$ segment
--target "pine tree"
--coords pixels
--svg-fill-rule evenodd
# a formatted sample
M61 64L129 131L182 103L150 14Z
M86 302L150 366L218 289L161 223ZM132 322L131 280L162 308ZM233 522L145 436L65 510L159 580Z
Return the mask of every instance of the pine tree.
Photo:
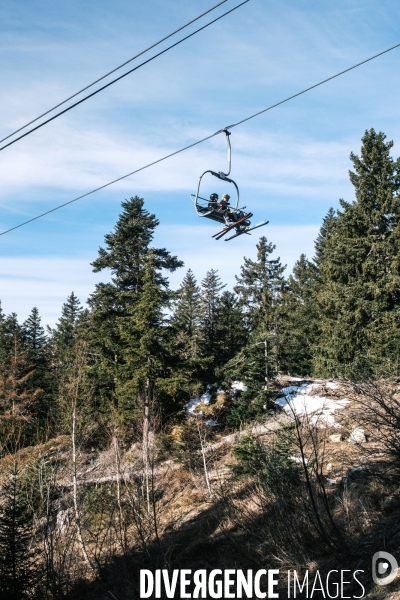
M223 372L225 364L235 356L245 345L248 339L249 333L246 326L243 311L235 294L229 291L224 291L221 296L218 306L216 324L216 348L215 365Z
M34 307L29 316L22 325L21 330L21 351L23 352L25 361L31 374L26 383L27 390L43 390L36 395L36 401L35 405L32 409L40 419L47 416L53 396L54 387L52 361L49 343L44 329L41 325L41 319L38 309Z
M244 320L249 333L247 343L226 366L224 370L225 378L225 384L229 385L234 380L242 381L247 387L247 391L238 395L228 411L227 420L230 425L238 426L243 422L251 420L264 413L264 407L268 397L268 388L270 380L280 368L282 344L280 335L279 310L286 284L283 275L284 267L281 263L279 258L275 259L269 258L276 247L263 236L257 245L257 261L245 258L234 291L238 294L239 306L244 310Z
M310 376L312 369L313 349L316 342L316 333L317 321L315 299L316 288L318 281L318 267L302 254L294 266L292 274L288 278L287 286L283 293L278 317L281 345L280 363L283 371L293 375Z
M155 228L159 223L155 216L144 209L144 201L136 196L122 203L123 210L112 233L105 236L106 248L99 248L99 257L92 263L95 273L106 269L111 272L111 282L98 284L88 301L91 311L87 325L88 337L97 357L96 372L99 393L103 395L102 405L109 402L110 398L118 405L118 394L116 390L127 384L126 356L130 342L124 332L124 319L134 314L136 305L140 300L147 276L149 246L153 238ZM168 280L163 274L163 270L173 271L184 264L165 249L152 249L152 266L155 284L161 290L168 290ZM131 373L133 380L136 374Z
M278 318L279 314L278 310L285 285L283 274L285 267L280 263L280 258L272 259L270 257L276 247L263 236L257 245L257 261L244 258L244 264L241 268L241 276L236 278L238 283L233 290L239 295L239 303L244 309L250 333L249 343L250 347L260 346L264 344L265 367L260 372L254 383L268 376L262 374L268 371L269 375L278 371L280 366L280 356L282 345L279 333ZM247 378L254 377L248 372ZM259 356L259 352L255 353Z
M209 357L214 357L216 350L217 323L220 300L220 293L227 285L222 283L217 270L212 269L207 272L205 277L201 283L201 296L200 300L202 328L202 334L204 354Z
M366 131L362 139L361 157L351 154L354 171L350 171L350 179L355 189L356 200L351 203L340 200L341 209L329 225L329 234L325 236L323 251L320 261L320 283L317 297L319 312L319 342L314 362L316 372L322 376L348 375L381 367L385 364L397 364L400 347L400 333L399 329L400 307L400 208L399 200L400 180L400 159L393 160L389 154L394 143L385 141L385 135L371 130Z
M73 346L78 333L78 325L82 316L82 308L79 300L72 290L65 303L62 306L61 316L52 332L53 343L55 348L55 352L59 360L63 361L66 357Z
M39 363L41 359L42 353L46 345L46 337L44 329L41 325L41 318L38 310L35 306L31 312L31 313L22 326L24 345L35 363Z
M186 394L195 394L202 386L202 380L206 377L207 369L213 360L204 355L201 321L202 311L200 289L190 268L184 278L180 287L177 291L173 303L173 311L170 322L171 330L171 353L175 358L174 370L176 391L180 390Z
M7 366L12 358L15 346L15 340L20 343L21 337L21 326L19 325L17 316L14 312L7 316L6 317L1 309L0 316L0 365Z
M188 358L195 360L200 356L200 337L201 317L200 294L200 290L193 273L190 268L186 274L179 289L178 290L173 305L173 312L171 320L171 324L178 337L177 343L186 348L185 353Z
M337 218L337 212L331 207L326 215L323 220L319 233L315 242L315 253L314 262L318 267L322 261L326 244L327 239L333 230L334 224Z
M257 245L257 260L254 261L245 257L244 264L241 268L241 277L236 276L237 283L234 290L238 295L241 303L247 313L247 318L251 329L254 330L259 326L265 325L269 322L267 327L271 327L271 323L273 319L273 308L277 303L284 279L283 274L285 267L281 265L280 258L272 259L269 257L277 247L271 243L268 243L267 238L263 235Z
M46 369L48 356L46 351L47 341L46 335L44 329L41 325L41 318L38 309L34 307L29 316L24 322L21 329L22 344L28 358L35 370L35 379L39 378Z
M0 587L2 600L26 600L34 598L35 583L38 578L37 565L35 565L35 559L31 546L33 534L32 529L32 514L23 487L18 470L15 465L12 473L2 490L2 504L0 510Z
M141 289L136 302L132 309L119 322L121 338L125 343L123 353L123 366L120 371L120 375L117 393L126 411L132 413L137 407L140 411L143 402L150 404L155 401L157 385L165 370L165 341L166 331L164 310L170 299L171 294L167 285L160 283L157 276L156 262L154 252L149 250L145 258Z

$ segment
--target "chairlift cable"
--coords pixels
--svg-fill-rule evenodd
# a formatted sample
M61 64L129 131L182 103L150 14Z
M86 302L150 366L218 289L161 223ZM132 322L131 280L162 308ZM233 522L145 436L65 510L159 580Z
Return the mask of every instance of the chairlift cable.
M381 56L399 47L400 47L400 43L399 43L350 67L303 90L287 98L264 109L255 113L250 116L243 119L229 126L225 127L215 133L221 133L225 131L225 130L229 130L250 120L266 112L291 100L330 81L358 67L367 63L372 60Z
M193 36L221 19L250 1L251 0L245 0L228 11L176 42L165 49L116 78L64 109L26 132L0 147L0 151L1 151L27 136L62 115L84 102L128 75L132 73L165 53Z
M19 224L0 233L1 236L30 223L62 208L109 186L172 157L198 145L212 138L229 129L233 128L293 99L299 96L356 68L397 48L400 47L399 43L348 68L283 100L251 115L227 127L222 128L214 133L207 136L199 140L150 163L114 180L96 188L71 200Z
M229 0L222 0L222 1L185 24L161 39L107 73L84 87L61 102L57 104L43 113L0 140L1 143L18 133L27 127L61 106L112 74L149 51L179 32L228 1Z

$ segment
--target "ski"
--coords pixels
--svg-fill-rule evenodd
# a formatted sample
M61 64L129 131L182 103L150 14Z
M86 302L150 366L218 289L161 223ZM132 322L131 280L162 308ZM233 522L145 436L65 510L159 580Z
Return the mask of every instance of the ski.
M247 229L245 229L226 239L225 240L225 241L229 241L243 234L249 234L250 236L249 232L255 229L263 226L268 224L270 222L268 221L264 221L260 223L259 223L256 225Z
M253 216L252 213L248 213L248 214L244 216L240 219L239 220L228 225L222 230L213 235L212 237L217 239L218 240L229 231L233 228L240 224L240 223Z

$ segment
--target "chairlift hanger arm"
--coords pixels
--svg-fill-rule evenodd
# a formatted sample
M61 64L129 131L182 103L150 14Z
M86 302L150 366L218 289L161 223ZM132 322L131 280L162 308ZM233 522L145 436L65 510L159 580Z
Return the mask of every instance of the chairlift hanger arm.
M226 129L222 130L225 132L228 149L228 169L226 173L221 172L220 170L219 175L220 179L225 179L229 176L231 169L231 147L230 138L231 132Z

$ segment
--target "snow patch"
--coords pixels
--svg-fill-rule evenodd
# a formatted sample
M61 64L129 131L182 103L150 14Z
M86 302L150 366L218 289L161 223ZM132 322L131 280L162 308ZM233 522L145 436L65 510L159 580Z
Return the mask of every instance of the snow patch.
M234 381L233 383L232 381L231 389L237 391L247 391L248 389L248 387L242 382L238 381Z
M276 405L280 406L288 415L295 416L306 416L310 417L310 422L314 425L327 425L335 427L341 427L341 425L334 420L334 411L345 407L350 401L345 399L339 400L334 400L324 396L316 395L316 392L321 390L321 386L317 384L310 384L306 383L299 386L291 386L281 389L282 396L275 401ZM331 389L337 389L337 384L331 383Z
M214 427L222 425L220 423L213 419L207 419L209 420L205 421L205 424L208 426Z
M327 382L325 385L325 386L327 389L331 389L335 390L340 389L340 387L337 383L333 382Z
M285 396L286 396L295 392L298 390L299 386L288 386L290 387L286 387L282 388L281 393L282 394Z
M306 465L308 464L309 460L308 458L304 457L304 461L302 457L289 456L288 459L296 463L303 463Z
M203 415L202 411L196 411L196 408L202 403L207 406L210 404L211 399L211 395L209 391L210 387L211 386L207 386L207 391L203 395L198 398L194 398L190 399L186 406L186 414L193 416L199 416Z

